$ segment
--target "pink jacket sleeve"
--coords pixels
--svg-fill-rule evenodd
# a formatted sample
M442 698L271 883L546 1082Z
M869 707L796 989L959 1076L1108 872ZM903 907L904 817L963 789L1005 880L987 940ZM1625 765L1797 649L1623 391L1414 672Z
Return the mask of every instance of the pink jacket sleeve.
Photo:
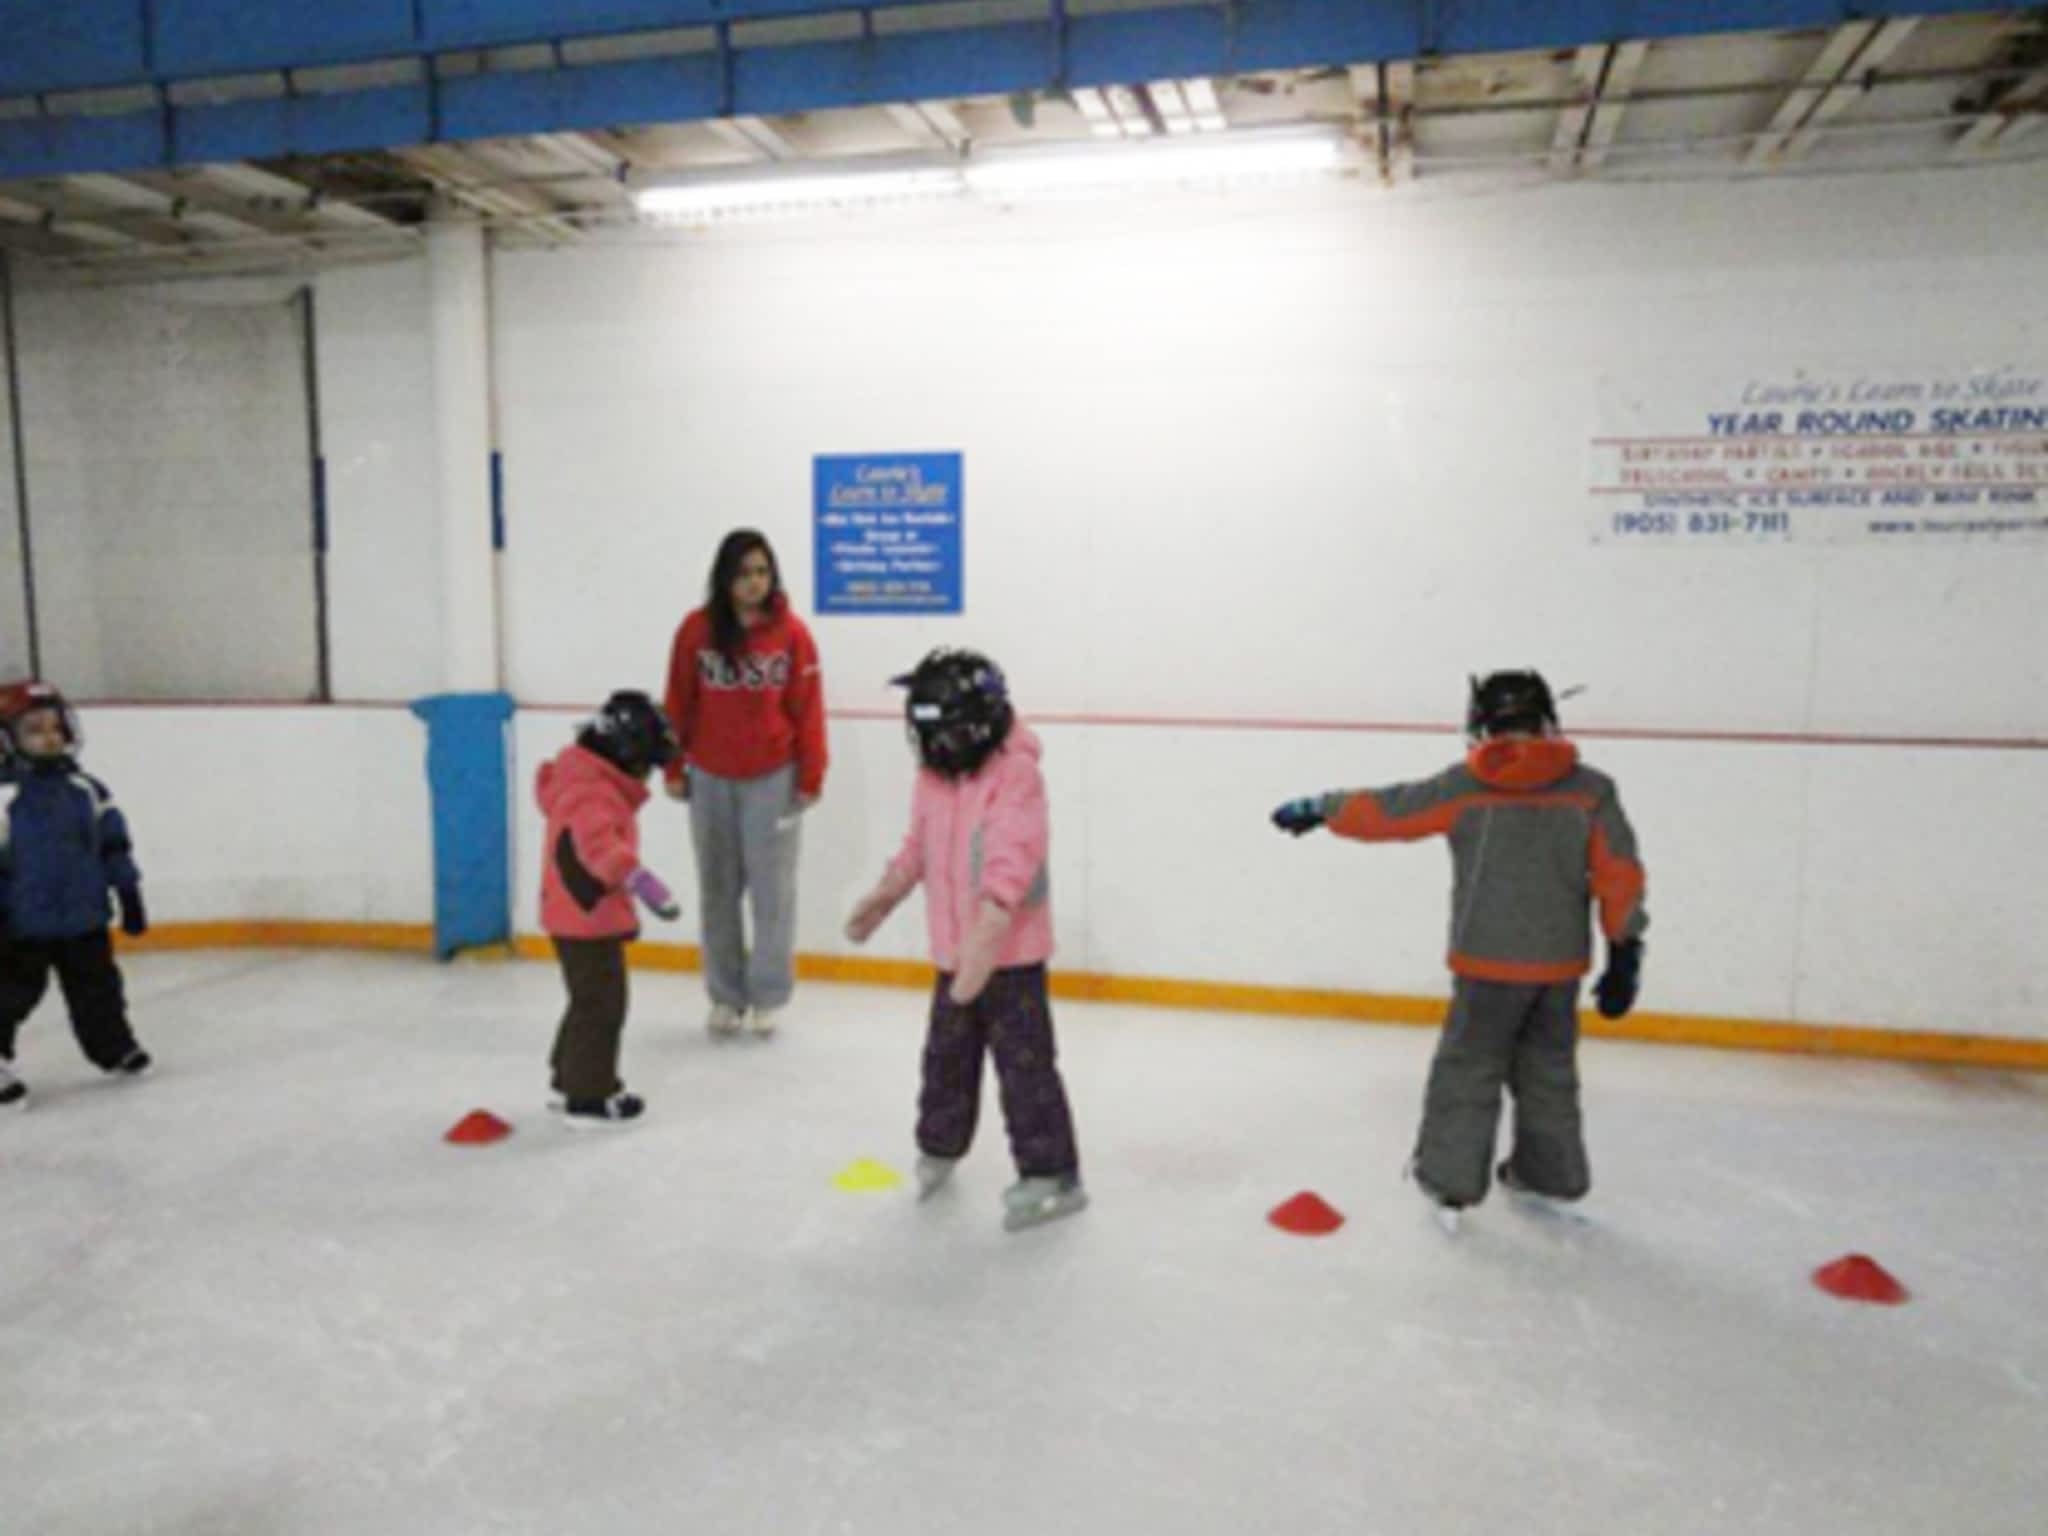
M901 846L888 865L885 878L892 887L906 892L921 881L925 872L924 832L926 798L928 791L921 772L913 789L911 823Z
M582 864L608 888L617 888L639 864L637 826L630 816L623 818L598 795L583 795L564 810L563 820Z
M1049 852L1049 814L1042 773L1035 758L1025 753L1007 754L984 825L981 894L1013 913L1024 905L1041 882Z

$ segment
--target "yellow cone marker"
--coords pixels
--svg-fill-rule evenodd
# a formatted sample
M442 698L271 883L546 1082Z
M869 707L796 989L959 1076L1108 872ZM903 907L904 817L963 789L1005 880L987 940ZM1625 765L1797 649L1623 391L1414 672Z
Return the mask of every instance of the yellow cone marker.
M841 1191L859 1193L886 1191L900 1187L903 1179L896 1171L875 1160L863 1158L854 1161L834 1176L833 1184Z

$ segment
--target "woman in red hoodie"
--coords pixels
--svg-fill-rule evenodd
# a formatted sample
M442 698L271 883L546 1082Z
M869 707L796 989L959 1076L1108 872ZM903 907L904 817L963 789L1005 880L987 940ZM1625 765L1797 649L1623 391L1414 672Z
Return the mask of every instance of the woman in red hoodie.
M665 702L682 751L666 773L669 795L688 801L698 870L704 967L712 1005L707 1027L716 1035L732 1035L744 1027L769 1036L793 992L799 816L821 795L828 757L819 657L809 631L788 605L772 548L760 532L742 528L724 538L713 564L705 605L685 618L673 643ZM752 904L753 944L749 952L741 911L743 896Z
M617 1124L638 1119L645 1107L640 1097L624 1091L618 1075L619 1046L627 1011L626 943L639 934L635 898L666 922L681 915L667 886L639 862L637 813L648 797L646 778L675 757L675 742L662 714L644 692L620 691L580 730L576 742L538 770L537 797L546 820L543 860L542 919L555 947L570 999L551 1057L556 1107L571 1126Z

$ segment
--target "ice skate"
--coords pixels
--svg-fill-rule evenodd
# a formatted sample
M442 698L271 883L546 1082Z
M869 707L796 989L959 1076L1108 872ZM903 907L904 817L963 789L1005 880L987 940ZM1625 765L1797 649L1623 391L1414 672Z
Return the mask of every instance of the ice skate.
M740 1034L744 1021L742 1011L734 1006L723 1003L715 1003L710 1011L706 1026L709 1033L716 1038L729 1038Z
M1403 1175L1430 1206L1432 1217L1446 1235L1457 1236L1462 1224L1463 1207L1443 1197L1418 1174L1415 1163L1412 1158L1403 1168Z
M1076 1174L1056 1177L1024 1177L1008 1188L1004 1195L1004 1227L1006 1231L1015 1232L1047 1223L1083 1210L1088 1205L1088 1197Z
M773 1038L779 1026L782 1009L756 1008L748 1011L744 1021L747 1032L753 1037L762 1039Z
M1495 1173L1497 1182L1512 1198L1513 1202L1523 1210L1574 1226L1586 1226L1589 1220L1574 1202L1538 1192L1521 1181L1514 1171L1511 1160L1504 1160L1497 1167Z
M958 1159L920 1153L915 1170L918 1202L922 1203L935 1195L948 1184L958 1164Z
M134 1077L147 1073L153 1065L153 1060L148 1052L137 1046L129 1050L110 1070L111 1074Z
M11 1061L0 1059L0 1107L19 1105L25 1101L28 1091L26 1083L14 1072Z
M622 1090L604 1098L564 1100L561 1111L563 1125L573 1128L618 1128L634 1122L644 1113L645 1103L639 1096Z

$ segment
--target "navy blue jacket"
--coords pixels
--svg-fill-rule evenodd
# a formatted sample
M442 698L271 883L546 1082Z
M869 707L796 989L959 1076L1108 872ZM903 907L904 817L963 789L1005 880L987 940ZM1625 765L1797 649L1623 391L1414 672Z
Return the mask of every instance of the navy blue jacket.
M111 891L139 887L140 873L134 862L127 824L105 784L80 771L69 758L46 763L11 762L0 782L0 917L9 936L35 941L79 937L109 927Z

